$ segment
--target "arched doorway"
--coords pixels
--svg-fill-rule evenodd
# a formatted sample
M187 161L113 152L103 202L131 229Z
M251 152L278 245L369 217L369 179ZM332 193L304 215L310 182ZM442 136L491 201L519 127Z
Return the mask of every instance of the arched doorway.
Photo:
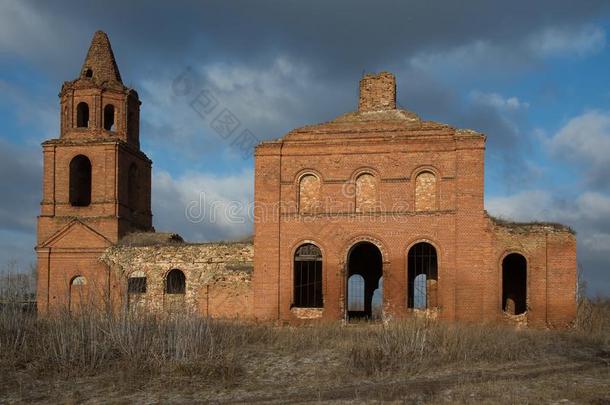
M377 289L379 297L381 290L380 282L383 274L383 264L381 252L377 246L369 242L360 242L352 247L348 255L347 266L347 284L346 295L347 319L350 320L362 318L365 319L371 319L373 314L373 297Z
M90 304L88 300L88 284L87 280L84 276L78 275L73 278L70 282L69 295L69 312L74 314L84 312L82 311L89 308L86 307Z
M505 257L502 263L502 310L509 315L519 315L527 312L527 261L523 255L516 253L511 253Z

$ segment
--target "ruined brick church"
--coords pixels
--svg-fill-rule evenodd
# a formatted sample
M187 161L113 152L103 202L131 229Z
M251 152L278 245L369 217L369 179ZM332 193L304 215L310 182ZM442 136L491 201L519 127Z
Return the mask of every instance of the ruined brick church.
M138 93L123 84L107 35L97 31L77 79L64 83L60 93L60 137L43 142L44 175L42 199L37 231L38 312L81 311L85 305L130 311L183 312L215 317L297 324L305 322L422 316L451 320L516 322L544 326L565 326L575 318L576 242L574 233L563 225L543 223L510 223L490 217L484 209L484 134L420 119L416 114L397 108L395 77L387 72L361 77L358 108L331 121L296 129L277 140L262 142L255 148L254 242L188 243L176 234L153 231L151 203L151 161L139 147L140 103Z

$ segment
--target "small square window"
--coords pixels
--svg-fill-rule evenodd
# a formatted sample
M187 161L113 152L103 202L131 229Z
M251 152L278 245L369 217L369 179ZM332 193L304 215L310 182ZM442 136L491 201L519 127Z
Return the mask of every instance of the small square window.
M132 277L128 279L128 293L133 294L137 294L146 293L146 289L147 283L146 277Z

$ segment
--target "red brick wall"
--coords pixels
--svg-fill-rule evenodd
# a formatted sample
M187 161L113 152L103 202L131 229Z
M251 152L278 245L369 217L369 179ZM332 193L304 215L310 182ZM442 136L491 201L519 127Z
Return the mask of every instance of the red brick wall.
M37 232L38 270L39 275L38 292L38 308L43 312L68 306L70 282L74 276L81 275L88 279L87 288L92 290L88 297L99 305L112 301L116 293L108 268L98 260L103 251L127 233L136 230L152 230L151 195L151 161L139 149L139 101L135 92L114 81L101 83L82 78L65 83L60 94L61 112L60 137L43 143L44 168L43 179L43 194ZM84 155L90 160L92 169L91 202L89 206L72 206L69 201L70 179L70 162L76 155ZM128 179L129 169L132 164L137 166L137 200L128 202ZM86 128L77 128L77 104L85 101L89 107L89 122ZM114 130L104 130L104 107L109 104L114 106Z
M492 224L483 210L485 136L469 130L456 130L444 125L420 121L410 113L398 111L376 111L379 100L392 99L392 94L380 95L389 84L383 79L378 86L368 79L363 81L367 87L360 99L361 113L350 113L329 123L311 126L292 131L281 140L260 144L255 153L255 252L254 269L255 315L260 319L296 322L303 316L331 320L344 318L347 258L349 249L359 241L368 240L380 247L383 258L384 295L383 300L385 317L408 317L413 311L407 309L407 251L416 242L427 241L437 248L438 260L438 304L440 318L471 321L489 321L505 319L501 307L501 260L504 253L513 249L528 252L528 319L531 324L564 323L574 318L575 266L574 236L565 230L543 231L535 227L518 234L510 233ZM314 243L321 249L323 256L323 284L324 308L320 311L293 309L293 258L295 250L301 243ZM299 210L300 178L309 173L320 179L321 208L315 212ZM356 178L363 172L372 174L376 185L375 208L363 212L356 209ZM415 204L418 174L426 171L434 174L435 191L429 190L421 211ZM548 289L559 292L552 296Z

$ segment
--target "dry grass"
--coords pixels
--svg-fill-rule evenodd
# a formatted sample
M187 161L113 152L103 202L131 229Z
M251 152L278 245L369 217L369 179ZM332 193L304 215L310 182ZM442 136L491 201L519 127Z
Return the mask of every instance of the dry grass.
M87 310L81 315L62 314L52 318L39 318L7 306L0 314L0 371L5 377L0 392L15 395L15 381L31 378L32 382L113 376L120 370L121 379L113 379L112 385L128 391L134 380L148 381L168 378L193 379L211 389L229 389L233 396L244 390L275 383L279 398L288 394L288 386L331 387L335 384L358 386L368 381L386 381L388 377L418 378L454 370L469 370L518 364L572 364L583 361L598 362L610 353L610 301L582 301L576 328L564 331L520 330L497 325L468 325L416 319L379 324L342 325L338 323L296 328L226 322L194 316L157 317L128 314L116 315ZM393 391L396 386L376 387L380 398ZM352 387L348 391L332 390L333 395L342 392L350 398L358 389Z

